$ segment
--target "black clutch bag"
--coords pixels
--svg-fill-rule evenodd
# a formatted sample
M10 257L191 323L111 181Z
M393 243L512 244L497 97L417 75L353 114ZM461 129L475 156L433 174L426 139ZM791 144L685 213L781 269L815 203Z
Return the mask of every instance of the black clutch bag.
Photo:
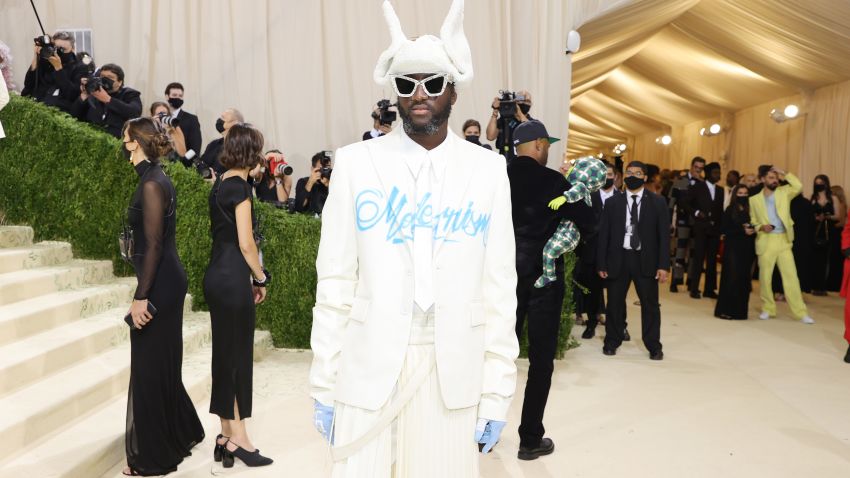
M131 329L137 329L133 321L131 314L127 314L124 318L124 320L128 325ZM157 308L148 300L147 310L153 318L157 313Z

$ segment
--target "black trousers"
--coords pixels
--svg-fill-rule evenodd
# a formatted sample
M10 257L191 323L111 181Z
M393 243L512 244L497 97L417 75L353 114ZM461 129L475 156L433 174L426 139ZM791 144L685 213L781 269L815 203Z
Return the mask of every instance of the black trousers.
M717 256L719 248L719 236L714 235L710 235L704 232L695 231L693 241L694 243L693 254L688 275L689 291L699 292L700 277L705 271L705 282L703 291L708 292L714 292L717 288Z
M587 290L587 292L583 291L580 287L574 285L574 301L576 305L576 313L587 313L587 325L594 327L598 324L598 316L603 309L603 291L604 287L602 279L599 276L594 263L580 262L576 264L574 276L576 281L579 285Z
M655 353L662 350L662 345L660 341L660 312L658 282L653 275L648 277L641 273L640 251L624 250L623 269L619 276L614 278L609 277L607 281L608 293L608 300L606 316L606 334L604 342L605 349L616 350L623 342L624 323L626 307L626 296L631 283L634 282L641 305L641 319L643 343L650 353Z
M527 322L527 326L529 365L528 376L522 410L522 416L519 428L520 446L527 447L537 447L544 436L545 430L542 422L550 388L558 339L562 306L565 293L562 271L558 280L540 289L534 288L534 283L538 276L518 278L517 293L518 302L516 327L517 337L521 335L523 324Z

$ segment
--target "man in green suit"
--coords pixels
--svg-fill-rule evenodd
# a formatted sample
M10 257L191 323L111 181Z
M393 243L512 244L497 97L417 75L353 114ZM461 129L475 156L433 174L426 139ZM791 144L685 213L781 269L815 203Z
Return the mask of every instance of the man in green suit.
M773 167L760 169L760 178L764 185L762 191L749 199L751 223L758 232L756 243L756 253L758 257L759 271L760 293L763 303L760 319L766 320L776 316L776 304L773 296L772 281L774 267L778 266L783 283L786 299L795 317L806 324L813 324L814 320L808 314L807 309L802 297L792 250L792 246L794 238L793 221L790 214L790 201L802 191L802 184L796 176ZM779 186L782 178L788 183Z

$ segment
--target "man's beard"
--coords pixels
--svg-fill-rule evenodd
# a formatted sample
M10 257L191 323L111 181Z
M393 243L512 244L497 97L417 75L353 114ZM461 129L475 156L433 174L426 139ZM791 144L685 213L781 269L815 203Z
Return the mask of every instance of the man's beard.
M403 121L403 129L408 136L431 136L438 133L439 129L448 119L451 113L452 105L448 104L444 110L435 112L430 121L423 125L418 125L414 124L408 111L401 107L397 108Z
M766 185L764 186L772 191L774 191L778 188L779 184L777 183L771 183L769 184L764 184Z

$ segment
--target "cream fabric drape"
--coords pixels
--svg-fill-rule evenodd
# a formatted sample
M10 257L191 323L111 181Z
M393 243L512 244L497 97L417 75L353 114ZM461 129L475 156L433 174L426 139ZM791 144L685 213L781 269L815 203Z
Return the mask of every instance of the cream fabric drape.
M41 0L36 2L48 33L64 28L92 28L96 64L117 63L126 70L126 84L141 91L146 111L152 101L161 100L166 83L179 80L186 86L186 109L199 115L206 143L218 136L213 125L223 108L236 107L266 134L267 148L279 147L296 169L296 175L305 175L310 157L317 151L334 148L359 140L363 132L372 128L370 113L377 100L395 96L373 84L372 73L378 56L390 43L378 0ZM530 90L535 101L531 114L545 122L552 134L566 139L570 91L570 62L564 51L567 32L578 22L586 22L624 0L466 0L465 28L473 54L475 78L471 87L459 93L450 124L458 132L464 120L474 117L486 127L492 101L499 89ZM19 85L32 58L32 39L39 31L28 0L0 0L0 37L10 45L16 57L15 69ZM407 35L437 34L452 0L392 0ZM553 148L553 156L559 157L566 140Z

